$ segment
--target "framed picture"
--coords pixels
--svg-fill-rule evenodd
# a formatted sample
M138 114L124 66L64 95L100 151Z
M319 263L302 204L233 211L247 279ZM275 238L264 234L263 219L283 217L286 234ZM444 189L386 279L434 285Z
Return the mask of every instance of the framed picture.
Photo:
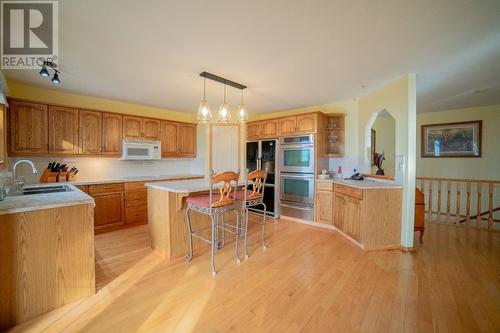
M481 157L481 152L482 120L462 122L426 125L422 125L421 130L421 157Z
M376 151L376 130L372 129L371 130L371 165L374 166L375 166L375 155L374 155Z

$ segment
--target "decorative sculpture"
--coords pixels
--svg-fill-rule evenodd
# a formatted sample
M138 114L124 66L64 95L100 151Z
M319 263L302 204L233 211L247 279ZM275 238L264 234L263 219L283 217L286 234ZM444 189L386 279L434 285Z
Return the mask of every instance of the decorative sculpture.
M380 153L374 152L373 157L374 163L378 170L377 169L376 175L385 175L384 170L383 168L382 170L382 164L385 159L384 153Z

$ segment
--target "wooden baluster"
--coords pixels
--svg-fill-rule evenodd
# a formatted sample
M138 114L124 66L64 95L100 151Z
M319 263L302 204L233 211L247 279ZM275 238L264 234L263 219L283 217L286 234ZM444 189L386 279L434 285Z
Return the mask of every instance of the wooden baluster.
M428 217L429 221L432 221L432 206L433 200L432 196L433 188L433 182L434 181L430 180L429 185L429 210Z
M480 183L477 183L477 211L476 224L476 228L478 228L479 229L481 225L481 209L482 183L478 182Z
M494 185L495 184L491 183L489 185L489 206L488 225L488 230L491 231L492 231L493 227L493 199L494 189Z
M460 222L460 200L461 184L462 183L458 182L456 184L456 219L455 223L458 225Z
M442 181L438 180L438 200L437 204L438 206L437 211L438 209L437 217L437 221L440 222L441 222L441 191L442 185L441 187L441 182Z
M449 180L447 183L447 203L446 220L447 224L449 220L450 210L450 205L451 187L451 183Z
M466 202L466 222L467 226L470 226L470 201L471 187L471 183L469 182L467 182L466 189L467 193Z

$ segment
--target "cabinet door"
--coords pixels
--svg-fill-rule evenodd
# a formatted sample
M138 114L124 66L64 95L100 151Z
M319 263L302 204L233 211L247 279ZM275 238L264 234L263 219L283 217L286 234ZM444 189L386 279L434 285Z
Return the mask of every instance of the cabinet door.
M179 156L184 157L196 157L196 146L197 134L196 132L197 128L195 124L179 123L178 147L178 152Z
M102 154L109 155L121 155L122 151L122 115L110 113L102 113L102 145L101 150Z
M317 124L318 114L308 114L304 115L299 115L297 116L296 133L316 133L317 131Z
M261 137L269 138L272 137L277 137L278 135L278 120L268 120L270 121L266 121L262 122L261 129Z
M161 141L162 157L171 157L177 155L177 148L178 144L177 144L179 128L179 124L177 123L162 121L161 137Z
M101 154L101 135L102 117L102 113L97 111L81 110L79 112L80 124L79 122L80 142L80 154Z
M0 104L0 170L1 170L5 169L6 165L7 156L6 141L7 143L6 136L6 111L5 106L4 104Z
M296 130L296 125L297 117L295 116L291 116L293 117L289 117L278 119L278 131L280 136L285 135L295 134Z
M316 192L317 214L317 222L322 223L332 224L333 218L333 192L329 191L323 191L319 190Z
M10 129L10 152L14 154L18 153L23 154L33 153L36 154L48 154L48 106L41 104L12 100L10 103L9 115Z
M143 118L143 127L142 134L144 139L153 140L160 140L161 138L161 120Z
M142 123L143 119L139 117L125 116L123 116L123 131L124 137L136 139L138 139L142 137L142 133L143 129Z
M347 197L346 201L345 210L346 215L345 222L345 231L349 236L358 241L360 240L360 220L361 204L360 200L351 197Z
M49 106L49 153L60 154L64 155L67 154L78 154L79 148L78 138L79 134L78 125L78 110L70 108L55 106Z
M246 127L247 137L247 139L256 139L260 137L261 128L261 124L260 122L257 122L253 123L248 123Z
M94 194L92 195L95 201L94 222L96 230L104 229L111 226L116 226L124 224L124 196L123 192L116 192L114 193L108 193Z
M339 230L344 231L345 209L345 199L343 195L336 193L334 193L334 206L333 210L334 216L333 222L334 226L338 228Z

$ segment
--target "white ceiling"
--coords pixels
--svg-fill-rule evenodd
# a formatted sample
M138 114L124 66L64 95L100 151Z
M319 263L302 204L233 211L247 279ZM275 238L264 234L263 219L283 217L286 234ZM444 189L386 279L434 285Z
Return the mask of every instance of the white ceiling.
M192 112L196 110L202 95L202 80L197 74L208 71L246 85L245 102L253 112L267 112L333 102L357 97L406 73L417 73L418 112L500 103L500 0L405 0L363 1L327 0L278 1L262 0L246 1L226 0L167 1L109 0L61 0L59 4L59 64L62 71L62 83L57 89L90 95ZM48 79L39 77L34 71L4 71L7 77L42 86L53 86ZM222 85L207 80L207 95L213 110L222 100ZM230 104L235 107L239 101L239 91L229 88L228 95Z

